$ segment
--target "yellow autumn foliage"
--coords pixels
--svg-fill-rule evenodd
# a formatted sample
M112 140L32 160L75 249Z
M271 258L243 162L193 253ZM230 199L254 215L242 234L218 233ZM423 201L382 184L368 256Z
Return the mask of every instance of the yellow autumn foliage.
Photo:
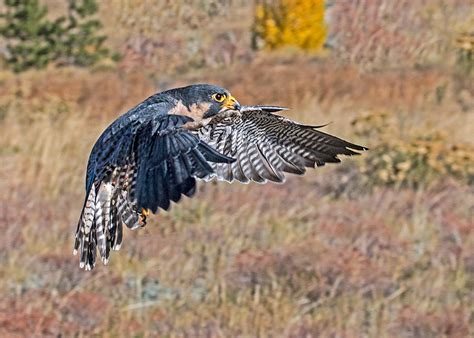
M324 20L324 0L288 0L264 1L257 1L255 12L255 20L253 30L255 48L262 47L268 49L275 49L286 46L295 46L305 50L314 51L320 50L326 40L327 30Z

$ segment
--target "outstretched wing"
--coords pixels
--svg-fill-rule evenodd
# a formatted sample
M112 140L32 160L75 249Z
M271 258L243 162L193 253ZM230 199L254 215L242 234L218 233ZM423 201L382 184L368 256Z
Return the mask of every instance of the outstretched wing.
M229 181L235 180L245 183L252 181L263 183L267 181L284 182L284 172L301 175L305 173L306 167L312 168L329 163L341 162L337 155L357 155L359 151L366 150L367 148L348 142L336 137L317 130L320 126L309 126L296 123L284 117L272 114L285 108L269 106L254 106L250 107L242 107L240 118L212 123L200 129L198 134L200 138L221 153L236 159L234 163L212 163L217 179Z
M127 113L110 126L101 136L94 147L89 160L86 181L86 198L76 232L74 252L80 252L80 266L90 270L94 267L97 248L105 264L111 249L119 250L122 240L122 223L131 229L145 225L147 215L150 211L154 213L159 209L169 210L171 201L178 202L183 194L190 197L194 194L196 182L195 177L204 178L212 174L214 170L208 162L231 162L233 159L220 154L181 126L192 120L184 116L160 114L162 110L167 111L166 107L160 104L149 106L137 112Z

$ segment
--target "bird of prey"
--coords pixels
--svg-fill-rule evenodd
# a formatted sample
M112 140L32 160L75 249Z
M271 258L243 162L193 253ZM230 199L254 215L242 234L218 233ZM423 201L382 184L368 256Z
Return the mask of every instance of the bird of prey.
M123 225L132 229L144 226L148 215L161 209L169 210L171 201L178 202L182 195L192 197L196 189L196 179L209 180L214 179L246 183L252 181L260 183L285 181L284 173L303 175L306 169L330 163L340 162L338 155L356 155L367 148L346 141L318 130L321 126L301 125L277 114L286 108L274 106L241 106L228 90L208 84L197 84L169 90L151 96L115 120L102 134L96 142L89 157L86 176L86 197L75 235L74 254L80 253L80 267L90 271L95 265L97 250L103 262L107 264L111 250L119 250L122 242Z

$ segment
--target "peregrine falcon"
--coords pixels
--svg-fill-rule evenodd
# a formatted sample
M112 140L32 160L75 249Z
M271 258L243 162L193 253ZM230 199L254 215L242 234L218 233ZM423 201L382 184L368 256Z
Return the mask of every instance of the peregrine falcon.
M118 118L106 129L95 143L88 161L85 186L86 196L75 235L74 254L80 253L80 267L89 270L94 269L97 250L103 262L107 264L111 250L119 250L122 242L123 225L131 229L145 226L148 215L161 209L168 210L172 201L177 203L183 195L192 197L196 189L196 179L208 181L214 178L230 182L235 180L244 183L252 181L260 183L285 181L284 173L303 175L306 169L340 161L336 155L356 155L367 148L346 141L318 130L322 126L314 126L299 124L275 113L286 109L276 106L241 106L228 90L208 84L197 84L169 90L151 96Z

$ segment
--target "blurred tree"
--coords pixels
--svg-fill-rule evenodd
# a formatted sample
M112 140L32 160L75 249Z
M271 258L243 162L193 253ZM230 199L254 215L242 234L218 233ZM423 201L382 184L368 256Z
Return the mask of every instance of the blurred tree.
M7 49L6 62L16 71L20 71L32 67L44 67L50 60L54 52L51 45L50 39L57 27L54 23L45 19L48 9L44 6L40 6L37 0L5 0L4 4L6 11L0 14L0 17L3 21L0 27L0 33L7 41Z
M95 0L84 0L80 1L74 0L69 0L69 13L67 26L62 46L63 50L61 61L67 64L72 64L82 66L87 66L93 64L102 58L108 55L108 50L102 46L107 37L102 35L97 35L102 26L99 20L89 18L98 11L98 6Z
M89 18L99 10L96 0L69 0L69 10L67 16L62 16L52 21L47 18L47 7L40 5L38 0L4 0L4 10L0 15L0 33L6 40L6 50L5 61L16 73L32 68L42 68L52 62L63 65L89 66L108 54L108 50L102 46L107 37L98 35L98 31L102 26L99 21Z
M255 12L255 20L253 28L253 37L252 41L253 47L257 49L262 48L275 49L284 46L295 46L307 50L319 50L323 45L326 39L327 31L324 21L324 0L279 0L275 1L261 0L257 0Z

